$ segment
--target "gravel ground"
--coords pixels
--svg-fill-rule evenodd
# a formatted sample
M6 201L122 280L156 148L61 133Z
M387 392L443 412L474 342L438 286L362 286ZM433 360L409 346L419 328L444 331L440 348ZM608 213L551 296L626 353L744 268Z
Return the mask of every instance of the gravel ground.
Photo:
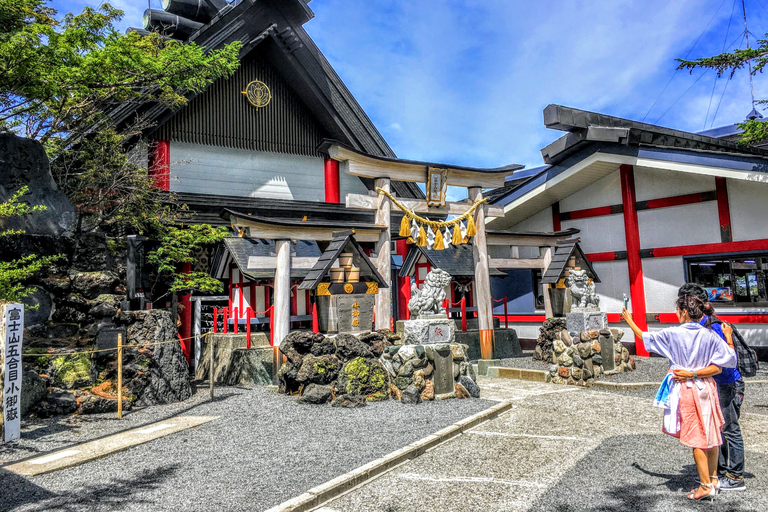
M602 381L620 383L661 382L668 370L668 362L666 358L658 357L640 357L634 356L636 363L636 370L632 372L619 373L614 375L608 375L600 379ZM768 362L763 361L755 377L745 379L746 384L745 397L742 407L742 412L768 415L768 384L761 382L768 381ZM537 361L532 358L533 351L524 351L523 356L501 360L501 366L540 370L547 370L549 365ZM651 400L656 396L657 387L645 387L634 390L609 391L628 396L635 396ZM597 390L609 392L601 388L593 388Z
M26 458L178 415L219 416L216 420L83 465L32 478L20 477L0 468L1 510L39 511L46 510L120 510L133 511L156 510L263 510L424 437L459 420L481 411L495 403L485 400L450 400L429 402L414 406L388 401L357 409L342 409L304 405L261 386L256 388L218 388L216 400L209 402L207 389L202 389L188 401L178 404L145 408L115 419L114 414L38 421L25 424L22 442L0 448L0 459L3 463Z

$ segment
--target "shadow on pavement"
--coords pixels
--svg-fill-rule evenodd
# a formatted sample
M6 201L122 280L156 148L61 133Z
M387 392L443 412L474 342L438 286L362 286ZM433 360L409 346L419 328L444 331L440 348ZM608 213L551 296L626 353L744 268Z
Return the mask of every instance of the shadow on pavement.
M745 512L765 509L768 505L768 498L759 489L765 489L768 457L748 451L747 464L752 471L746 475L749 479L747 485L753 492L721 493L714 503L705 505L688 500L685 493L697 485L698 477L690 449L664 434L614 436L607 439L592 451L581 455L582 459L530 507L528 511L589 512L608 512L630 510L640 512L661 511L699 510L706 505L708 511L729 512ZM567 450L578 450L578 446L569 444Z
M3 490L4 497L0 504L0 510L7 511L26 505L32 505L24 510L57 511L108 510L118 510L122 508L140 506L145 503L150 509L153 501L140 498L141 494L159 488L178 471L178 465L174 464L144 472L133 478L116 478L97 485L92 485L71 491L57 492L49 491L34 484L27 478L0 469L0 486Z

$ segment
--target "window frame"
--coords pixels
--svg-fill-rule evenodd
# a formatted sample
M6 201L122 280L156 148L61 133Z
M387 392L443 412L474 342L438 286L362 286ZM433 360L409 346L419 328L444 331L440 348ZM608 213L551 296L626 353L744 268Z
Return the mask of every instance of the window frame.
M768 258L768 251L745 251L741 252L713 253L708 254L698 255L683 256L684 278L686 283L691 283L691 263L706 262L714 259L729 260L730 274L734 297L733 302L719 301L714 303L717 308L730 308L734 309L754 307L768 307L768 298L762 301L748 302L740 302L735 300L736 294L736 275L733 268L733 260L752 258ZM764 268L760 270L766 273L765 282L768 289L768 268Z

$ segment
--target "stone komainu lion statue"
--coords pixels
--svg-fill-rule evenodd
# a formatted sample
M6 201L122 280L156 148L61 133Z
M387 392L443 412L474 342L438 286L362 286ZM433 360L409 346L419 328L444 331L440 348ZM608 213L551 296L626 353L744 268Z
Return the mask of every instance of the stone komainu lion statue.
M599 298L596 293L594 283L591 284L586 270L571 270L569 277L565 279L565 284L572 295L573 299L573 304L583 309L589 305L599 306Z
M429 311L436 314L443 312L442 305L446 297L445 288L451 281L451 275L440 269L434 269L428 273L420 291L414 282L412 286L411 291L411 298L408 304L408 307L412 317L418 317L421 313Z

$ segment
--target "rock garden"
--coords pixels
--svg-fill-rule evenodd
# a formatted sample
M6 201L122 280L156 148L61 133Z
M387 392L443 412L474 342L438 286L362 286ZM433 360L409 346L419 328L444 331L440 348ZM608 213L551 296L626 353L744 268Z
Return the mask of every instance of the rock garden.
M636 368L634 359L620 341L624 333L618 329L592 329L576 333L567 331L565 318L549 318L542 325L533 356L534 359L550 365L547 377L548 382L590 387L594 381L604 375L632 371Z
M279 352L286 358L278 373L279 392L298 396L301 402L315 404L329 403L339 407L358 407L370 402L393 399L412 404L443 398L479 398L479 390L473 368L466 357L467 345L453 343L422 345L397 345L398 337L386 329L376 332L368 332L355 336L348 334L329 336L307 332L293 332L282 341ZM447 375L441 376L450 380L450 393L435 393L435 384L437 360L450 362Z

